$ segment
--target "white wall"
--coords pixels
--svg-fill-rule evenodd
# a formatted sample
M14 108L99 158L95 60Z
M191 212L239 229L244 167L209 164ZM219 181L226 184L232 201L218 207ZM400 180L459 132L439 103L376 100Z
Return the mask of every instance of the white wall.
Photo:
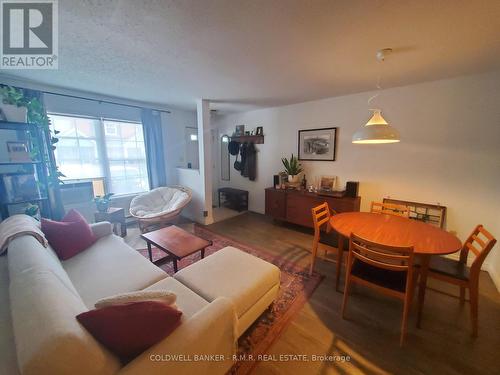
M204 223L203 212L205 208L205 201L203 191L203 183L201 174L199 169L186 169L186 140L185 131L186 127L197 128L197 115L195 111L181 111L177 110L162 116L162 123L165 124L163 135L164 139L167 175L167 185L180 185L188 187L192 190L192 202L183 210L182 215L197 222Z
M167 184L172 185L179 184L178 180L177 167L186 167L186 148L185 127L197 127L197 117L195 111L190 111L172 110L170 114L162 114L163 133L164 153L166 161L167 177Z
M297 130L338 126L337 162L302 162L308 179L324 174L339 176L340 188L349 180L360 181L361 209L368 210L371 200L381 200L384 196L431 203L439 203L448 207L447 229L453 231L463 240L477 223L483 223L500 240L500 89L500 71L383 90L369 105L367 101L375 92L369 92L273 108L214 117L220 133L231 134L236 124L244 124L247 128L264 127L265 144L259 146L257 180L253 182L231 170L231 182L221 181L221 185L249 190L249 209L258 212L264 212L264 189L272 185L272 176L283 169L279 158L297 153ZM402 143L385 145L355 145L351 143L352 134L369 120L368 108L382 108L385 119L400 131ZM493 249L496 254L487 259L490 272L500 288L500 244Z
M182 211L182 216L203 224L205 220L203 216L203 212L205 209L205 202L203 186L203 180L199 169L176 168L178 185L189 187L192 191L192 200L188 206Z

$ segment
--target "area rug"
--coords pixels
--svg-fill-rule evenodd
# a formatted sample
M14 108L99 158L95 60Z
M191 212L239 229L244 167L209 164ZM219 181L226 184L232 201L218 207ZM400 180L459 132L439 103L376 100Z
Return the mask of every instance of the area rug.
M306 302L323 278L320 274L314 273L310 277L307 269L289 261L280 256L274 255L263 249L254 246L250 246L230 238L215 233L202 226L194 225L194 234L204 239L212 241L213 245L206 249L205 257L227 246L233 246L276 265L281 271L281 283L278 297L271 309L267 309L260 317L239 339L237 357L243 360L237 361L229 373L235 375L249 374L258 362L259 355L265 354L273 342L277 339L294 316ZM172 262L162 262L161 258L165 258L165 253L158 249L153 247L153 261L170 275L174 275ZM178 262L179 270L200 259L201 254L197 253ZM141 255L148 257L148 249L139 249ZM255 360L244 360L252 357Z

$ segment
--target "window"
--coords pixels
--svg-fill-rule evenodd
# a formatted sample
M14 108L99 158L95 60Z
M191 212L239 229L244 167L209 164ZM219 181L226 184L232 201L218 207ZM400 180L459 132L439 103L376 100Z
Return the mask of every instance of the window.
M142 124L138 123L120 122L104 120L106 150L109 164L109 178L110 190L116 194L125 194L131 192L147 191L149 185L148 180L145 149L143 134Z
M102 157L98 150L98 134L99 120L93 119L50 115L53 128L60 132L58 134L59 141L56 148L55 153L56 160L61 172L66 175L66 179L86 179L104 177L104 172L102 166Z
M59 138L55 152L55 156L61 172L66 175L65 180L89 180L103 178L106 182L106 191L118 194L127 194L145 191L149 188L143 131L141 123L92 118L86 118L55 114L49 114L53 129L58 131L57 137Z

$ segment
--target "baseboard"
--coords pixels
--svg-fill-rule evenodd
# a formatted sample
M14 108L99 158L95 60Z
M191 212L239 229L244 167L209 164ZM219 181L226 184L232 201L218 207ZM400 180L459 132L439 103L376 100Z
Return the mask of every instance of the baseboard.
M489 263L485 268L485 269L489 274L492 280L496 287L498 292L500 292L500 272L497 268L493 267L493 264Z

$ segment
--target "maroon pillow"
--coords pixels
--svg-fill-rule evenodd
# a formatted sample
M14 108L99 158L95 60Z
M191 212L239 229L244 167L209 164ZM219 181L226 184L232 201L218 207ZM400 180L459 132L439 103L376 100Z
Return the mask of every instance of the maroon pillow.
M66 260L76 255L91 246L97 240L85 218L77 211L72 208L64 217L61 222L42 218L41 223L41 228L44 233L46 238L58 256L62 260Z
M126 362L132 359L173 332L180 323L182 312L162 302L154 301L142 301L118 305L115 305L93 310L79 314L76 318L93 336L97 340L112 352Z

